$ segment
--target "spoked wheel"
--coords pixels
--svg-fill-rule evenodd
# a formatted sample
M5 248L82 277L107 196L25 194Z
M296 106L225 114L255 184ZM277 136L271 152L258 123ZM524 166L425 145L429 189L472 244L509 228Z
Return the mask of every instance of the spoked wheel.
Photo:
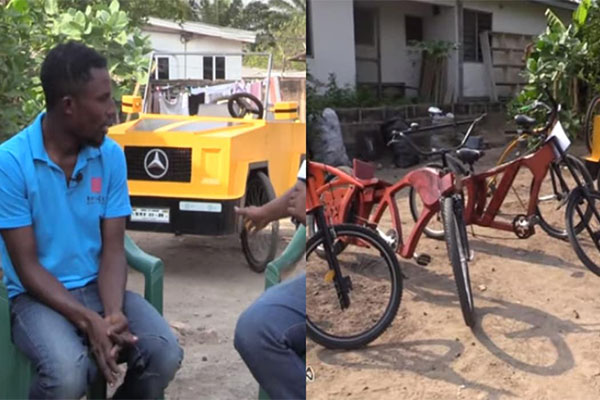
M441 212L438 212L432 217L427 225L424 229L424 233L427 237L440 240L444 239L444 226L442 221ZM423 204L417 191L414 187L410 187L409 192L409 205L412 218L415 223L423 209ZM439 164L432 163L427 165L427 167L439 170L443 167Z
M244 226L240 235L244 255L251 269L257 272L263 272L268 264L274 257L277 250L279 222L274 221L260 231L251 233L248 232L246 227ZM252 206L260 206L267 203L275 198L275 192L267 176L262 172L257 172L252 174L248 180L246 187L245 207Z
M468 263L470 256L467 234L463 214L463 200L458 194L450 197L446 197L442 199L442 213L445 230L445 240L449 257L452 267L462 313L466 325L470 327L474 326L474 305L470 281Z
M569 240L575 252L579 258L588 269L596 275L600 276L600 214L599 210L600 204L600 192L578 188L571 193L566 210L566 226Z
M593 180L591 175L581 160L567 153L566 159L556 160L550 167L542 183L538 197L537 212L539 224L543 230L553 237L566 240L568 236L567 229L565 225L565 212L569 194L578 185L567 167L567 161L571 165L576 172L580 182L584 183L588 188L593 188ZM583 226L580 222L575 228L579 232ZM591 210L589 208L586 212L588 217L590 217Z
M382 238L369 229L357 225L343 224L331 228L334 232L334 243L341 241L346 243L344 252L336 255L342 278L348 280L351 289L349 293L350 303L349 307L342 310L334 284L334 274L327 261L317 254L317 249L324 248L324 236L321 230L308 240L306 250L306 304L308 336L318 344L331 349L354 349L365 345L379 337L392 322L400 305L402 292L402 274L395 254Z

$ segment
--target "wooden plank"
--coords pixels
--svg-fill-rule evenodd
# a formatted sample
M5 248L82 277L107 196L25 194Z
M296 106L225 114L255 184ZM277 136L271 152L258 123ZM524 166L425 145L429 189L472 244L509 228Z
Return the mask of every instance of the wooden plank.
M480 34L480 43L485 67L488 77L488 84L490 92L490 97L493 102L497 102L498 100L493 70L492 53L491 55L489 39L490 33L489 31L485 31Z

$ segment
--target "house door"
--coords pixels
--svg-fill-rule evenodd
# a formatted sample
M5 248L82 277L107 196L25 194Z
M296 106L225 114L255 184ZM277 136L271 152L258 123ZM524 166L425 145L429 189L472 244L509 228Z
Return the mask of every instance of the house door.
M379 17L377 8L369 8L354 5L354 29L356 64L357 84L367 84L377 87L379 92L381 81L381 66Z

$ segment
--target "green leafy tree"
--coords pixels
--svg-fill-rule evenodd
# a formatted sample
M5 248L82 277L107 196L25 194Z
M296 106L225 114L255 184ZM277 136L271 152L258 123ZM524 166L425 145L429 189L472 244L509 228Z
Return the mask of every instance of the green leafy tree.
M75 8L62 9L57 0L12 0L0 8L0 33L5 40L0 41L0 74L4 77L0 81L0 118L3 122L0 132L0 137L5 138L15 133L32 120L44 107L43 95L39 74L42 61L49 50L57 44L71 40L80 41L94 48L107 58L113 83L114 97L119 100L121 95L132 91L136 82L144 82L147 73L148 63L147 55L151 50L149 39L141 35L139 28L133 26L126 12L120 9L119 1L114 0L109 4L89 4L83 11Z

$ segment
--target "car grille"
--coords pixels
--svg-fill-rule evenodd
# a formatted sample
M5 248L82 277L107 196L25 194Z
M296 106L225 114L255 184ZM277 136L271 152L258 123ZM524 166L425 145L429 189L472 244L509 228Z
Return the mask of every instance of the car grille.
M158 181L187 182L191 182L191 166L192 148L156 147L126 146L124 150L127 162L128 174L128 179L133 180ZM144 165L144 161L147 154L154 149L159 149L165 152L168 158L168 168L166 174L159 178L153 177L146 172ZM157 176L160 171L150 170Z

